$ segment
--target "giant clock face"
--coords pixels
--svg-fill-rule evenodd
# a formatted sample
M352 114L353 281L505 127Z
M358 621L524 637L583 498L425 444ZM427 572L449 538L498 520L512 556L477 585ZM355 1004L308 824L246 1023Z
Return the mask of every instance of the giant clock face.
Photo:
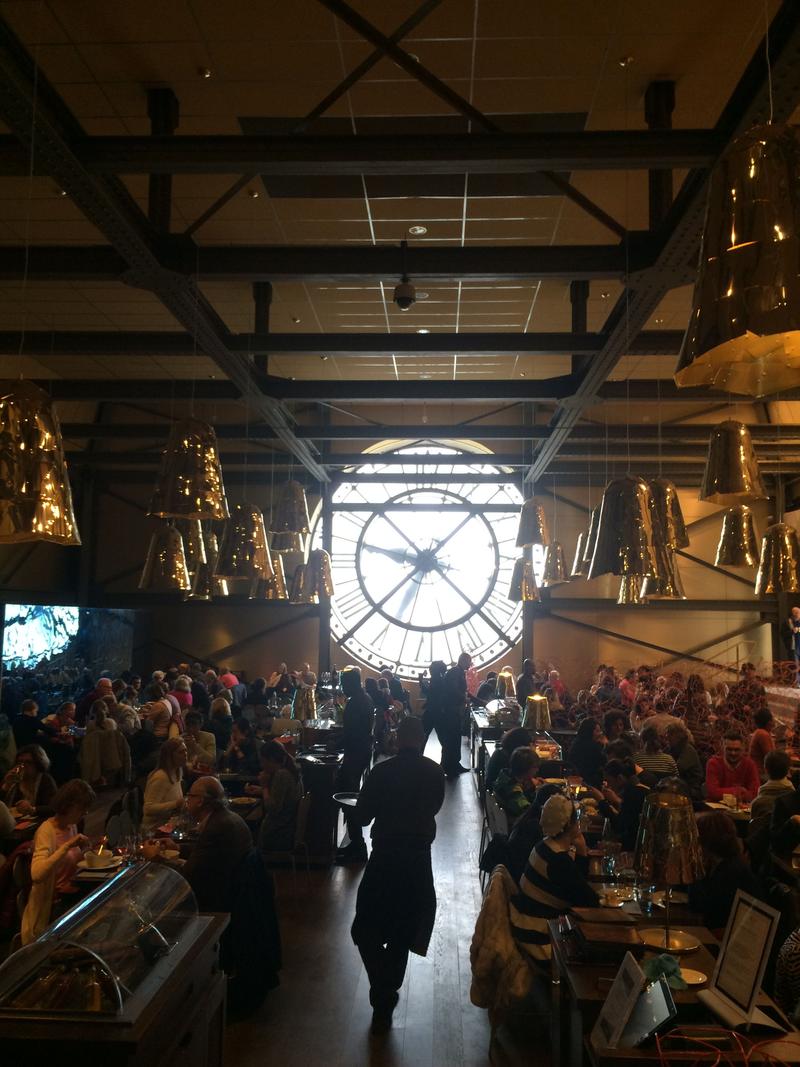
M333 494L332 563L335 592L332 602L331 629L339 644L365 666L392 665L402 677L415 677L437 658L451 664L463 650L471 654L476 667L498 659L514 645L521 635L521 607L506 598L517 549L515 543L521 494L514 484L482 484L469 478L501 473L501 468L436 444L397 449L409 455L409 465L386 465L375 455L356 471L377 477L376 481L341 484ZM441 471L449 475L446 485L426 483L426 476ZM322 546L319 523L311 536L314 547ZM380 475L392 471L395 481L380 482ZM405 474L401 484L396 481L398 472Z

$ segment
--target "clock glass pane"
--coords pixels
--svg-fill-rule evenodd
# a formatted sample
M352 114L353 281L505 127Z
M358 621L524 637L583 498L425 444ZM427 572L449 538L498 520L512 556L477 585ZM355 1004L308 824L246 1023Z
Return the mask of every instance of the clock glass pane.
M506 597L517 550L515 543L521 495L508 470L491 464L491 453L474 453L429 441L391 448L392 455L408 456L408 462L386 464L379 453L365 453L365 463L349 473L371 476L370 482L342 482L333 493L332 562L335 592L332 602L331 629L338 642L354 659L374 668L387 662L403 677L415 677L435 659L453 662L463 650L470 652L477 667L504 656L522 635L522 608ZM321 524L318 518L312 531L312 547L321 547ZM534 567L538 580L543 565L541 550L534 550Z

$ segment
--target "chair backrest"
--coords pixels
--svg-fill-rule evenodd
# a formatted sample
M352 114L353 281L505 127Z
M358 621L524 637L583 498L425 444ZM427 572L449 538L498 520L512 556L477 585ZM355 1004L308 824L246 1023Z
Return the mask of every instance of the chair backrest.
M486 800L486 810L487 822L492 836L496 834L503 834L508 835L509 829L508 816L502 809L497 802L495 798L491 793L487 793Z
M306 832L309 812L312 801L312 793L306 792L301 798L298 804L296 818L294 844L295 848L305 843Z

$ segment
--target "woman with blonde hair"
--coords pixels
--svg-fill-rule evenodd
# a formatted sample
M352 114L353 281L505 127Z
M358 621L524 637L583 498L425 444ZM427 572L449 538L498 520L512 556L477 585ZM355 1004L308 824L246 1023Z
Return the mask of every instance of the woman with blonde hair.
M184 806L184 799L182 787L183 772L187 762L187 748L181 737L167 739L160 749L158 767L149 776L145 785L141 834L150 835L164 819L182 810Z

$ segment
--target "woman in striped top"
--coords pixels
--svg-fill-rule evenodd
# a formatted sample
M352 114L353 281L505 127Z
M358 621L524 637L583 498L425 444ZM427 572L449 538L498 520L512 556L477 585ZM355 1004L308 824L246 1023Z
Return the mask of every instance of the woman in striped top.
M641 780L648 785L653 785L664 776L678 776L678 768L672 755L663 751L661 737L658 727L652 724L646 724L642 730L640 735L644 750L636 754L636 762L641 769Z
M574 906L596 906L599 900L598 895L585 879L588 869L587 847L578 822L576 809L570 800L560 793L549 798L542 809L540 823L544 836L531 853L520 883L520 893L511 899L509 906L512 932L520 948L536 962L543 964L549 962L551 951L547 921L556 918Z

